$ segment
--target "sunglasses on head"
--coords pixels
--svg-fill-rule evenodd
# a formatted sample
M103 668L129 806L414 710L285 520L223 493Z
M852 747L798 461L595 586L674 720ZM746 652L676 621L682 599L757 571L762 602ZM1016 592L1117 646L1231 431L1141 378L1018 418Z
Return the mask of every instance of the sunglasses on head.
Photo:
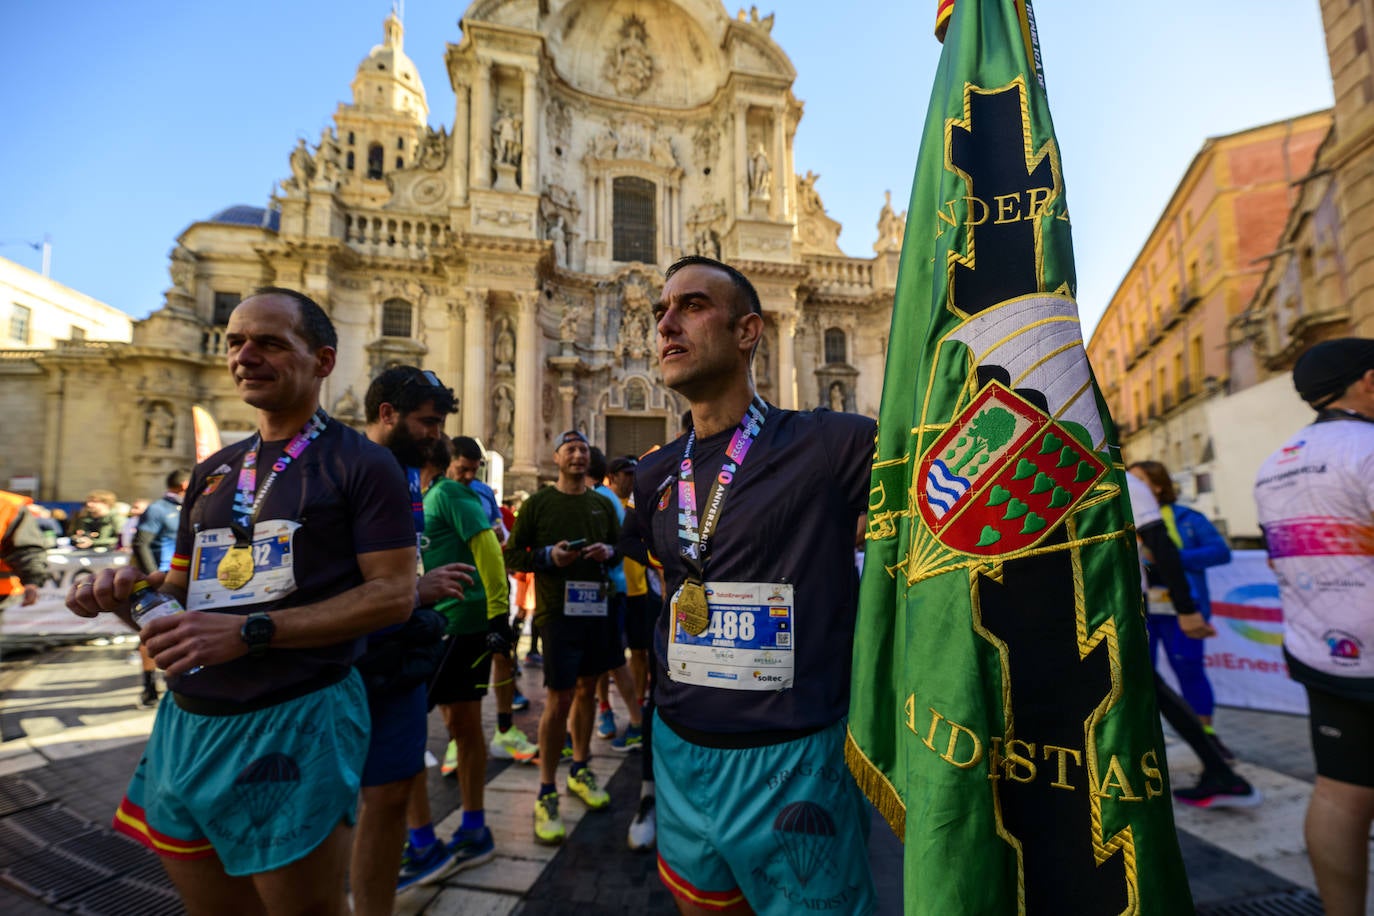
M434 372L430 370L421 370L416 374L406 380L405 385L419 384L423 382L425 387L441 388L445 387Z

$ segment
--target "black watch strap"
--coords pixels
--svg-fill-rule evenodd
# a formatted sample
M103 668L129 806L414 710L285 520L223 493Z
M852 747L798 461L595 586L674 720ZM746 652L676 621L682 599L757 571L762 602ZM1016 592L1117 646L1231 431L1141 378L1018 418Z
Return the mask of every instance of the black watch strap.
M257 612L246 616L240 632L241 637L248 647L248 654L252 657L262 657L266 652L275 633L275 623L267 612Z

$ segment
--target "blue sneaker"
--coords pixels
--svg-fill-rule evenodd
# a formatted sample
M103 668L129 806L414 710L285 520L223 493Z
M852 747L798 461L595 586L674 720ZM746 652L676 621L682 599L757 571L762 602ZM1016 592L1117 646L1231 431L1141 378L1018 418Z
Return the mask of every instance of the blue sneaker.
M456 871L481 865L494 857L494 840L490 828L484 826L481 830L457 831L448 846L454 865L453 870Z
M643 744L642 728L630 725L623 735L612 740L611 746L616 752L626 753L641 749Z
M528 709L530 705L529 700L518 689L514 691L511 706L512 712L520 712Z
M609 740L615 737L617 732L614 715L610 708L600 713L597 726L596 733L600 738Z
M430 846L423 854L419 854L408 841L402 857L402 864L397 883L397 891L401 892L417 885L430 884L438 881L448 874L454 864L454 856L442 842L437 842Z

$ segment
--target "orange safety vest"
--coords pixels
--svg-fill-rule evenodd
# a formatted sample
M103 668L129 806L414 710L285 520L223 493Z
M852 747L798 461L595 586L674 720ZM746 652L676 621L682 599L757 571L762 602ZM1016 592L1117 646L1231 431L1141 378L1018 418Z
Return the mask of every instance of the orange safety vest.
M25 507L33 501L29 498L0 489L0 538L15 523L18 513L27 511ZM18 577L12 574L12 569L2 556L0 556L0 599L21 591L23 587Z

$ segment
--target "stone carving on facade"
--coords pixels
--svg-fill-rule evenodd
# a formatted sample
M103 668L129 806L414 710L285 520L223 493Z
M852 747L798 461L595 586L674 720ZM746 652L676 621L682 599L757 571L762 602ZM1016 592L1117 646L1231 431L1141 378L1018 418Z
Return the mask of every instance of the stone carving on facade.
M327 126L322 130L320 142L315 155L315 161L320 177L332 186L338 183L341 165L341 149L333 129Z
M569 347L577 338L579 319L579 310L571 301L564 299L563 310L559 326L559 337L564 346L565 353Z
M726 216L726 207L723 199L695 206L689 211L686 223L692 249L697 254L717 259L721 257L720 237Z
M698 127L693 136L692 141L698 165L705 170L711 169L715 164L719 156L720 144L720 130L714 122L708 121Z
M291 172L291 178L283 182L283 190L304 192L314 176L316 171L314 158L308 150L305 139L299 138L289 157L289 164Z
M744 9L740 8L737 14L737 21L755 26L760 28L765 32L770 33L774 23L775 14L771 13L765 17L760 17L757 6L751 6L746 19L746 13Z
M394 277L386 278L378 276L374 277L372 289L374 303L379 304L392 299L401 299L418 308L424 304L429 294L428 288L422 283L412 278L402 278Z
M671 168L676 167L678 163L670 141L666 134L660 133L655 138L651 146L650 157L654 163Z
M169 272L175 291L187 295L191 295L194 278L195 266L195 257L184 246L178 245L172 252Z
M541 396L541 417L545 424L550 423L554 418L557 406L557 400L554 385L550 380L543 385Z
M421 167L430 170L438 170L442 168L447 160L448 152L448 135L446 129L442 128L438 130L429 128L421 143L418 162Z
M546 107L547 121L549 127L550 137L556 147L565 148L569 145L572 134L572 112L568 104L559 99L551 99Z
M563 267L568 267L568 256L567 235L561 213L555 213L546 230L546 238L552 242L556 266Z
M513 425L514 411L514 400L510 387L505 385L495 387L492 397L492 415L494 419L493 434L491 445L495 450L508 455L514 439Z
M656 73L656 63L647 46L648 34L644 21L634 14L624 18L618 32L619 41L608 50L602 74L621 96L638 97L649 87Z
M809 169L805 176L797 176L797 195L798 209L797 230L803 248L809 252L813 252L839 255L843 253L837 243L842 228L840 223L830 218L825 212L824 204L815 186L820 176Z
M493 353L497 372L508 373L513 372L516 347L515 336L510 319L503 315L496 320Z
M829 386L829 392L828 396L830 410L838 412L843 412L845 408L845 390L842 382L836 381Z
M592 153L595 158L607 160L616 158L619 147L619 140L614 130L609 128L596 136L592 144Z
M351 384L335 401L331 411L332 415L346 421L357 421L363 418L362 406Z
M899 215L895 213L891 205L891 191L885 191L885 202L880 212L877 224L878 237L873 246L875 253L900 252L903 240L907 213L904 211Z
M529 227L531 222L532 214L528 213L520 213L513 210L498 210L474 209L474 223L479 224L485 222L504 227L518 226L523 227Z
M169 450L174 444L176 420L174 415L166 403L160 401L152 403L145 411L144 420L143 447L152 449Z
M492 130L493 158L496 163L519 167L522 144L521 138L522 120L507 109L503 108L498 111Z
M627 278L621 290L622 309L619 330L618 353L623 359L647 359L653 356L655 349L655 323L652 316L652 294L645 281L635 278Z
M613 126L618 142L616 157L620 159L634 159L644 161L650 161L651 156L650 152L651 142L654 131L651 123L639 119L627 118L616 122Z
M577 193L568 191L560 185L552 184L547 186L539 204L539 211L544 231L544 237L553 243L556 264L560 267L570 267L576 234L575 227L582 211Z
M771 197L771 165L763 144L760 142L756 144L755 152L749 158L747 165L748 188L751 199L766 201Z

